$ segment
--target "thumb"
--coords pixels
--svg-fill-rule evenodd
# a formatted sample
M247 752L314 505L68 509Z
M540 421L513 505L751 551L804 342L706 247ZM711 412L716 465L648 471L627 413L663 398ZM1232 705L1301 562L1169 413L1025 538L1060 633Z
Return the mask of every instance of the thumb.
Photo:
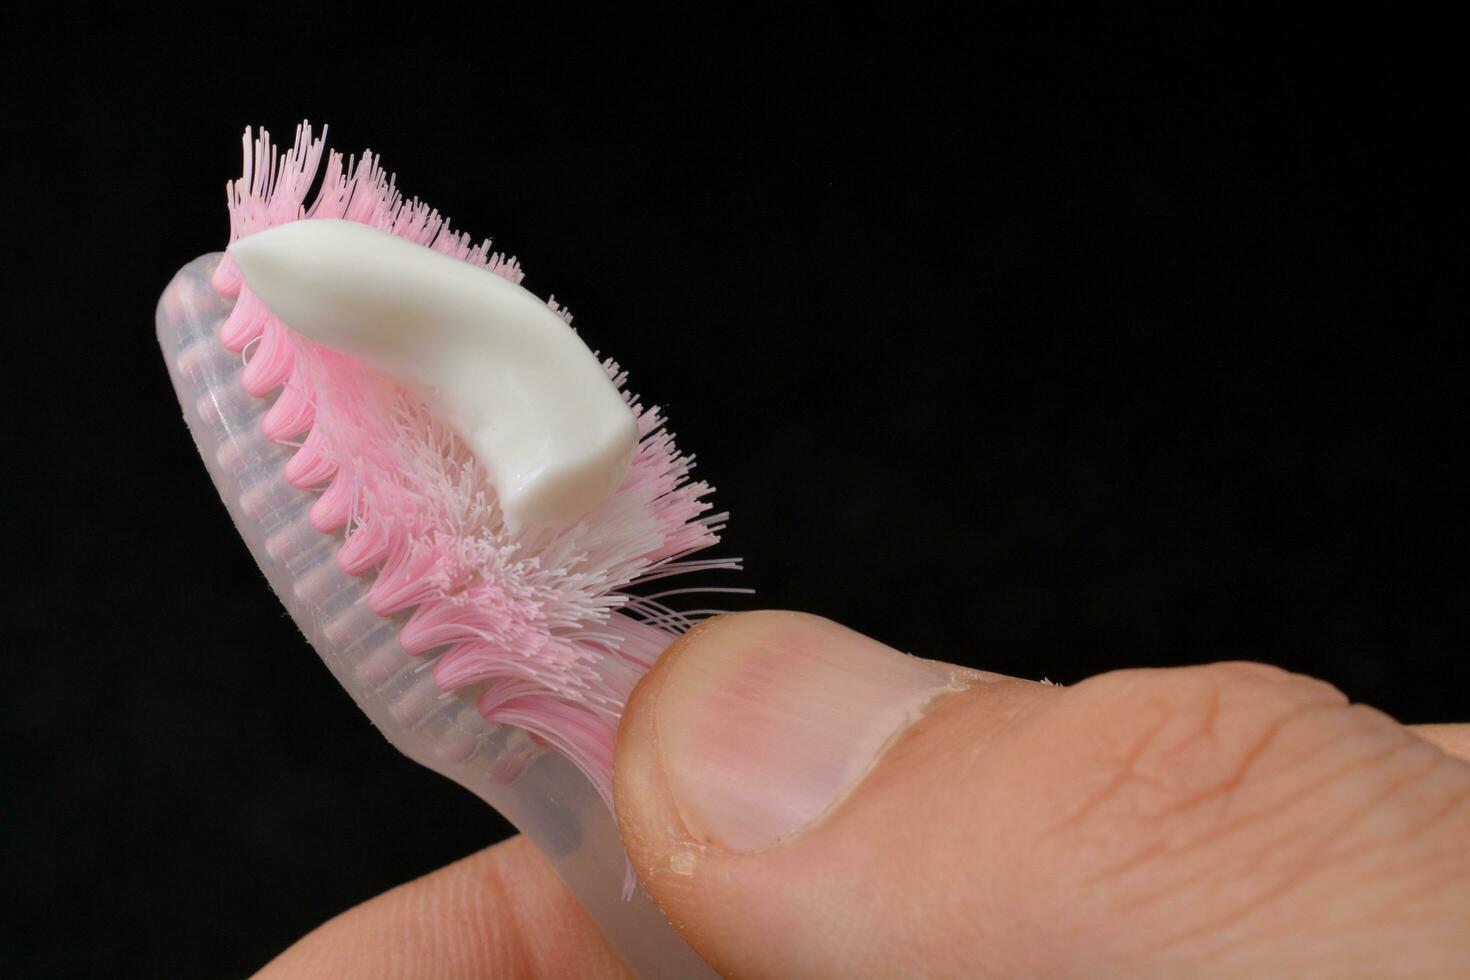
M624 841L645 886L688 942L718 970L731 976L1223 974L1312 971L1351 970L1443 973L1470 966L1461 931L1470 920L1470 768L1376 711L1354 705L1323 683L1253 663L1112 673L1064 689L913 659L824 619L765 611L713 619L674 644L638 687L625 713L617 748L615 798Z

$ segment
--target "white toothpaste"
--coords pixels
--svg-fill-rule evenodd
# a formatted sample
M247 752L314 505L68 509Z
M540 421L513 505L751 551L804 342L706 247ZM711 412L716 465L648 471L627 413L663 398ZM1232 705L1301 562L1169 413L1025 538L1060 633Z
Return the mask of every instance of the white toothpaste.
M284 324L315 342L354 357L393 378L420 397L461 437L486 470L510 526L568 526L612 494L627 473L637 441L636 420L598 361L572 329L533 294L495 274L366 225L348 221L323 219L291 222L236 241L228 248L249 287Z

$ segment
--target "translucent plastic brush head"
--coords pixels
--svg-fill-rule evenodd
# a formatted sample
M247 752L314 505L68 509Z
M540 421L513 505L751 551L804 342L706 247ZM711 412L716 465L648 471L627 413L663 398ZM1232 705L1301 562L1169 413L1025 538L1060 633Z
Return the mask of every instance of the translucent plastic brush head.
M319 532L310 513L322 495L295 487L285 473L294 449L270 440L261 424L278 402L249 393L248 360L224 347L219 336L237 300L222 297L214 286L222 256L216 252L189 263L171 281L157 305L157 335L190 432L237 529L278 597L333 675L392 744L415 761L454 780L492 805L539 846L625 961L639 976L711 976L708 967L680 940L641 889L625 900L626 861L604 794L571 761L516 725L487 723L476 701L479 690L445 691L424 657L405 652L399 636L408 615L380 616L368 604L374 575L349 575L338 560L344 534Z

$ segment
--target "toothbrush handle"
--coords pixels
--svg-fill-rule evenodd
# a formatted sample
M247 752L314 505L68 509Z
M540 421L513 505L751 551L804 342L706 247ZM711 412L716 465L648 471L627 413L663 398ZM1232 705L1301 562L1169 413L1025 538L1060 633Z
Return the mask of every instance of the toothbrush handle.
M641 885L628 900L623 898L626 867L625 852L608 808L585 777L560 754L545 750L534 755L510 783L483 782L470 788L503 814L540 849L633 973L640 978L712 978L718 976L673 930Z

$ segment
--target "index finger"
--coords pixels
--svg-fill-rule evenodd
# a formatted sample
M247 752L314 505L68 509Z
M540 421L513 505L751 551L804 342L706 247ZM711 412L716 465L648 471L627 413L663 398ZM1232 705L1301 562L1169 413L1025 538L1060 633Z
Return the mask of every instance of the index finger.
M517 836L391 890L345 912L315 929L267 965L257 976L269 980L296 978L456 978L565 976L588 977L628 977L626 969L556 874L528 840Z

